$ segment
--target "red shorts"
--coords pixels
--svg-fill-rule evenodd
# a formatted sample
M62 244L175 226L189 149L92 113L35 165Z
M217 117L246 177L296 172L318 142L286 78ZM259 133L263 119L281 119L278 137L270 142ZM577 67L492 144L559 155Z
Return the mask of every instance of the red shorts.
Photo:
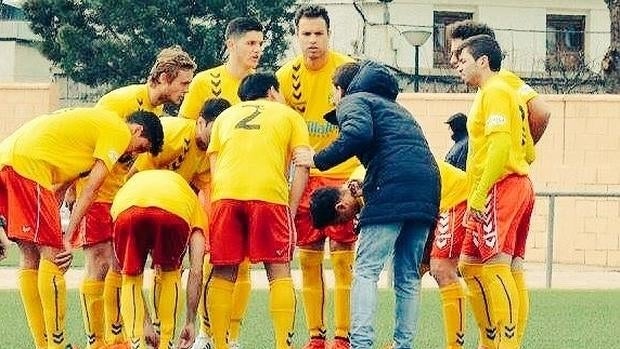
M431 257L435 259L455 259L459 257L461 252L462 247L465 236L465 228L463 225L463 220L467 207L466 201L458 204L454 207L446 211L440 212L436 227L434 233L434 239L431 252Z
M113 241L115 254L124 274L133 276L142 274L149 251L154 265L166 270L171 270L180 268L188 243L190 232L190 228L187 222L180 217L163 209L152 207L145 208L132 206L121 213L114 223Z
M20 175L9 166L5 166L0 171L0 215L6 219L7 226L6 230L9 239L29 242L39 245L54 247L59 249L63 248L59 204L53 192L41 186L37 183Z
M472 220L465 222L467 228L463 248L463 254L479 258L484 262L501 252L517 257L523 257L534 203L534 193L530 179L526 176L510 175L494 185L490 191L485 209L485 215L483 224Z
M331 240L344 244L356 242L357 236L354 229L353 220L346 222L329 226L322 229L318 229L313 227L310 211L310 198L312 193L317 189L328 186L339 187L343 185L347 180L319 177L312 176L309 180L301 199L295 219L295 224L298 235L297 238L297 246L309 245L317 242L324 241L327 237Z
M79 233L72 242L74 247L89 247L96 244L108 241L112 239L113 221L110 213L111 203L95 202L94 201L88 209L80 224Z
M252 263L262 262L275 263L287 263L292 259L294 248L295 230L291 220L288 206L260 201L247 201L224 199L212 203L212 218L209 237L211 249L210 260L213 265L233 265L240 264L247 256Z

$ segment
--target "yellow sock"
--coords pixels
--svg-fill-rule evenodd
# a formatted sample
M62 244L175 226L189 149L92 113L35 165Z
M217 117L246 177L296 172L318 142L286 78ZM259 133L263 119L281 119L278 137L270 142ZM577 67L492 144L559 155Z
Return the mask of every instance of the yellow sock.
M64 349L67 345L65 334L66 296L66 288L64 276L61 270L52 262L48 260L42 259L39 264L38 283L39 294L40 294L43 313L48 342L48 349Z
M294 328L295 312L295 304L296 302L294 286L291 278L282 278L270 282L269 304L269 308L272 319L275 336L275 349L287 349L291 348Z
M123 330L123 324L120 304L121 304L122 275L110 269L107 274L104 283L103 297L105 326L105 339L108 344L120 344L126 341Z
M525 279L523 270L513 270L512 273L518 292L519 298L519 303L517 323L517 340L519 347L522 346L524 336L528 320L529 314L529 294Z
M161 272L160 277L161 284L160 287L160 294L158 300L159 319L161 325L160 344L160 348L168 348L173 346L173 338L176 330L177 322L177 316L180 310L181 289L180 280L181 278L180 271L172 271L168 272Z
M28 325L36 347L38 349L47 349L47 344L44 318L42 306L38 288L38 271L33 269L22 269L19 271L18 282L21 297L25 312Z
M209 256L205 256L203 264L203 287L200 300L198 309L199 329L200 334L206 336L211 337L211 331L207 308L207 293L208 284L210 279L213 265L209 263Z
M238 266L238 272L233 293L232 309L230 327L228 331L228 338L229 342L238 342L242 320L248 305L251 292L250 267L251 265L247 258Z
M500 340L498 348L503 349L514 349L518 348L516 332L516 324L518 319L519 301L518 291L513 277L511 272L510 265L506 264L489 264L484 266L485 279L489 278L489 287L491 291L492 303L493 307L491 309L495 315L491 316L495 319L499 330Z
M101 315L103 312L103 301L104 281L94 280L84 280L80 287L80 296L84 326L87 335L88 345L89 349L101 348L105 346L104 333L105 335L104 323L104 319Z
M447 349L457 349L462 348L464 343L465 323L465 293L459 281L440 288L440 295L442 306L444 325L444 331Z
M498 338L497 333L497 328L491 312L491 293L483 282L483 265L460 262L459 269L468 288L467 296L478 327L479 335L479 347L490 349L495 347L495 342Z
M350 297L352 278L352 267L354 256L354 251L333 251L330 255L335 279L334 300L334 321L335 329L334 336L345 339L349 339L350 321Z
M224 279L216 277L212 277L210 281L207 294L208 314L210 320L212 336L215 345L215 349L227 349L227 331L229 327L232 308L232 296L234 287L234 283Z
M121 310L126 334L130 339L132 349L146 348L146 345L144 335L144 300L142 294L143 275L133 276L123 275L122 280L121 305Z
M302 292L303 300L303 306L308 329L311 338L326 338L326 332L324 322L324 287L322 265L324 257L323 251L300 249L299 254L300 264L302 272L303 284Z
M150 299L152 307L151 321L154 329L157 334L161 336L161 323L159 313L159 308L161 292L162 288L161 285L161 269L155 269L154 272L153 285L152 292L150 295Z

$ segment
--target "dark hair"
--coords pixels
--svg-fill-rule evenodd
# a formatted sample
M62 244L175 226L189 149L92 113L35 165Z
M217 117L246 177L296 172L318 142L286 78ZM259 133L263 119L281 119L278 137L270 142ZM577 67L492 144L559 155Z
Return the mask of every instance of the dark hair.
M323 18L326 24L328 32L330 28L330 19L326 8L320 5L303 5L296 11L295 18L295 28L299 28L299 22L302 17L311 18Z
M337 216L336 205L340 199L340 191L338 187L329 186L317 189L311 194L310 203L310 210L313 226L318 229L320 229L332 224L335 223Z
M237 17L229 22L226 28L225 35L225 39L228 39L232 37L238 37L248 32L253 31L263 32L264 28L262 24L256 19L251 17Z
M467 121L467 116L460 112L452 115L446 122L455 133L466 133L467 131L466 125Z
M350 62L342 65L337 68L332 77L332 81L333 85L340 87L343 91L343 93L346 92L350 84L353 79L358 73L360 69L360 64L357 62Z
M206 100L202 107L199 115L208 123L213 121L225 110L231 106L231 103L227 100L223 98L213 98Z
M475 35L475 36L465 39L456 52L458 57L466 47L468 49L475 60L483 56L487 56L489 61L489 66L490 70L496 72L500 70L503 56L500 46L495 39L487 35Z
M451 24L447 27L448 37L451 39L460 39L464 40L477 35L487 35L491 37L491 38L495 38L495 34L493 30L487 25L483 23L472 21L474 20L461 20L463 21L458 21Z
M164 134L162 125L159 118L154 113L146 111L136 111L129 115L128 119L128 123L131 123L141 125L143 129L141 135L149 141L151 145L149 152L155 156L162 151Z
M279 83L274 72L258 72L256 73L250 74L243 78L238 89L238 95L241 101L249 101L267 97L269 89L272 87L279 91Z

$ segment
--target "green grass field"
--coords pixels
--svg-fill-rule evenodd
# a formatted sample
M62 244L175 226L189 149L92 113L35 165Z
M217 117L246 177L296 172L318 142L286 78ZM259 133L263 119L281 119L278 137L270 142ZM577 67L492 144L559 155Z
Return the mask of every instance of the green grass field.
M593 291L535 290L531 292L531 315L525 342L523 348L542 349L601 348L618 348L618 339L620 335L620 290ZM0 321L2 332L0 339L0 348L32 348L31 341L17 291L0 291L1 304ZM245 349L272 349L271 328L267 311L267 291L260 290L253 293L242 333L241 343ZM424 290L422 297L422 303L416 348L442 348L443 343L441 314L439 306L439 296L436 290ZM393 297L390 291L380 291L376 329L376 345L378 349L390 341L392 324ZM83 349L85 340L79 336L82 332L80 311L76 291L72 289L69 293L68 329L71 339ZM300 348L307 338L304 328L303 312L298 298L295 344L295 348ZM468 331L465 348L476 348L473 320L470 316L467 325ZM328 320L331 320L331 300L328 299Z

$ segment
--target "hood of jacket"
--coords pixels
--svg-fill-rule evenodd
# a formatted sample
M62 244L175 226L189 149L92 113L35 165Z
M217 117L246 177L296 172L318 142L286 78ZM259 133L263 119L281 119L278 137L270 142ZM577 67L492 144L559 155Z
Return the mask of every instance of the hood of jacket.
M360 63L360 69L358 73L351 82L345 94L348 95L358 92L365 92L372 93L391 100L395 100L399 92L397 80L387 67L379 63L367 60Z

